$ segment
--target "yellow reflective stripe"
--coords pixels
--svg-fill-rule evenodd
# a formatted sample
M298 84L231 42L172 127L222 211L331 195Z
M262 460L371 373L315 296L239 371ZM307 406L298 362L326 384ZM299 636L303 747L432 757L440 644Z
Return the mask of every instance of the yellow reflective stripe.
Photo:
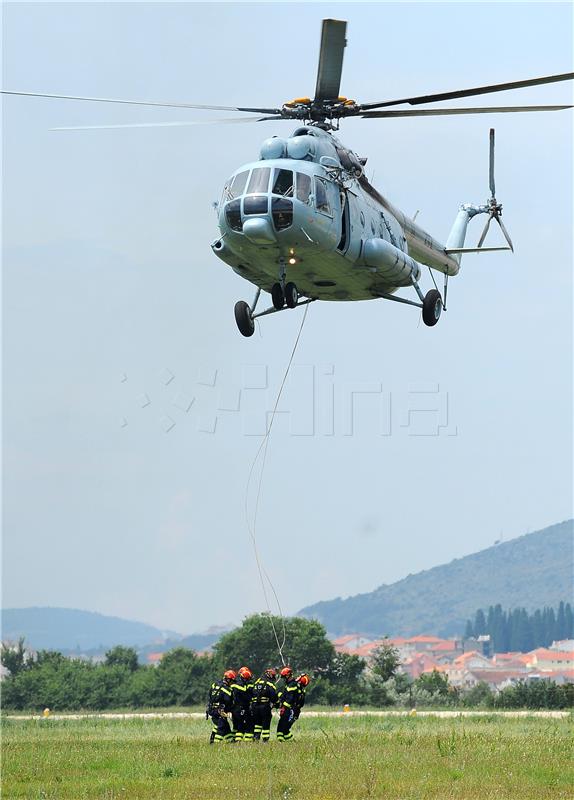
M284 701L283 704L283 706L290 708L291 708L291 705L288 703Z
M230 696L231 696L231 691L229 689L222 687L221 686L221 691L225 693Z

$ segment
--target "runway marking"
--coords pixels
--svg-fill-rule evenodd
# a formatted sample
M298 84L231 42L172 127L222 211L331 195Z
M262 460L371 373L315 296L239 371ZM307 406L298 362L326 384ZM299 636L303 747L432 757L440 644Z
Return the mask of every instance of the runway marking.
M360 710L347 712L339 711L308 711L302 713L301 717L338 717L342 718L353 717L406 717L410 716L423 717L455 718L462 717L482 717L497 716L513 718L521 717L566 718L570 716L572 712L568 711L547 710L537 711L533 710L507 711L496 710L490 711L452 710L434 711L430 710L418 711L414 715L410 710L392 711L364 711ZM14 715L3 715L3 719L18 720L68 720L101 719L119 720L132 719L204 719L206 715L202 712L147 712L109 713L50 714L47 718L40 714Z

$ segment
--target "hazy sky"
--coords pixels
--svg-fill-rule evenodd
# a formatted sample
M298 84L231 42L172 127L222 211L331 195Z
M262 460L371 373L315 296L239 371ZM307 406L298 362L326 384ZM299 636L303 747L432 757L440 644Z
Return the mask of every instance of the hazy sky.
M265 319L252 339L240 337L233 319L233 303L254 291L213 255L209 246L218 234L212 204L232 170L257 157L262 139L297 127L290 122L52 133L52 126L198 119L222 114L8 97L3 104L4 473L3 606L66 605L137 619L184 632L235 621L264 606L244 516L246 478L300 323L302 310ZM258 524L260 551L287 613L320 599L357 593L552 523L572 516L572 111L543 114L344 122L340 138L368 160L367 171L382 192L444 241L461 202L484 202L488 196L488 129L497 127L496 186L517 252L465 257L460 275L449 284L448 311L433 330L423 326L417 310L384 301L312 304L269 446ZM570 71L572 67L572 7L568 4L118 4L4 5L3 87L19 90L217 104L275 105L314 90L321 20L326 15L349 20L342 93L365 102ZM572 102L572 86L564 83L475 99L478 105ZM469 227L468 245L478 241L481 218ZM493 229L488 245L501 241Z

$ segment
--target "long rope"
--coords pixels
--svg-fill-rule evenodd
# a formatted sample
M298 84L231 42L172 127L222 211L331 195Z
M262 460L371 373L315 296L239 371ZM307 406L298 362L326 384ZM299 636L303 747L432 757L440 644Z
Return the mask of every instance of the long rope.
M274 405L269 423L251 466L246 486L245 503L245 513L247 526L252 542L257 568L266 606L279 655L284 667L286 664L283 652L286 640L286 627L281 605L275 588L262 562L257 545L256 528L263 478L270 435L278 407L291 367L299 342L308 312L309 304L306 304L304 313L294 345L292 349ZM252 476L261 454L262 456L253 517L253 526L250 522L248 502ZM282 637L280 641L273 618L266 586L266 580L270 588L277 606L282 625Z

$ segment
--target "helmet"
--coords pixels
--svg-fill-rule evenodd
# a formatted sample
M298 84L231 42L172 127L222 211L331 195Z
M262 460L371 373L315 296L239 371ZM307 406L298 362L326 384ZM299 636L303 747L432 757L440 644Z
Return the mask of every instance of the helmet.
M236 677L236 672L233 670L226 670L223 675L224 680L229 680L227 681L234 680Z
M293 672L291 668L288 666L284 666L280 671L280 673L281 677L286 678L291 676Z
M275 678L277 673L275 669L273 668L269 668L264 671L264 675L269 678Z
M239 669L238 673L243 679L248 680L252 678L252 673L251 671L248 667L244 666Z
M299 684L303 686L307 686L309 684L310 680L309 676L306 674L302 674L296 679Z

